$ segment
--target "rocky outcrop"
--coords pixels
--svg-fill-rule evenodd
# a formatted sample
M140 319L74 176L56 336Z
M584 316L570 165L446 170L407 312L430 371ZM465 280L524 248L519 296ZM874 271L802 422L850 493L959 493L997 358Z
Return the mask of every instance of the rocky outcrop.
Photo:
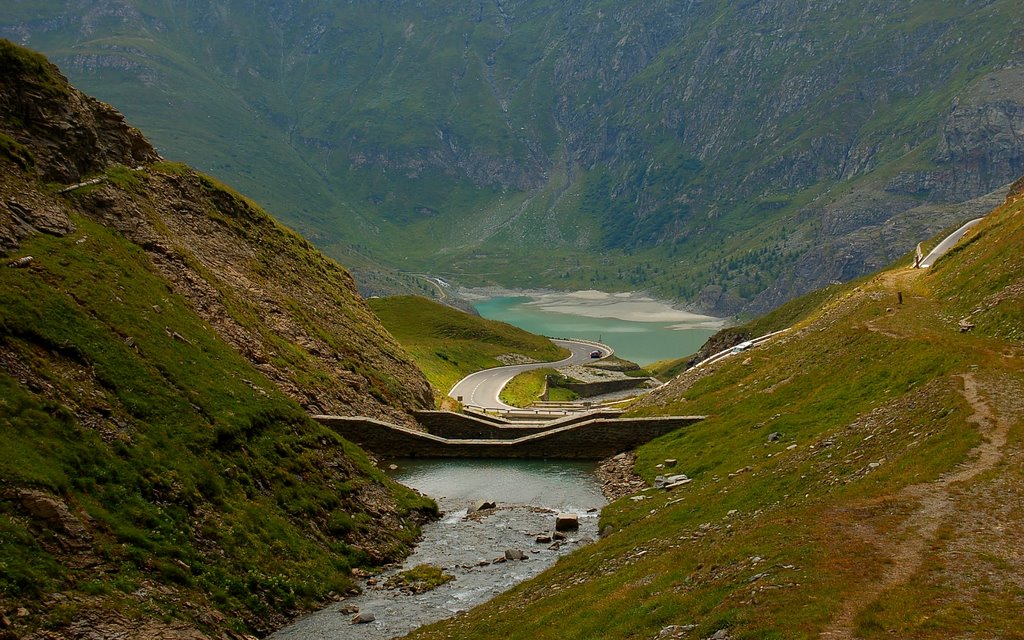
M9 252L16 250L20 240L34 233L41 232L56 235L64 235L74 230L69 215L69 209L60 202L30 189L18 189L9 193L5 201L0 202L0 251Z
M1017 201L1024 196L1024 177L1013 183L1007 195L1006 204L1010 204Z
M936 182L942 185L940 195L945 200L982 195L1002 186L1024 173L1024 66L1002 69L986 75L979 79L963 97L956 100L945 123L935 159L940 168Z
M631 494L638 492L647 486L646 481L635 472L636 462L636 454L634 450L615 455L602 461L597 468L596 473L602 485L602 493L610 502Z
M74 621L58 632L42 631L25 636L25 640L92 640L102 638L116 638L120 640L210 640L214 637L203 633L188 624L180 623L167 623L152 619L144 620L134 619L118 612L109 611L102 614L92 613ZM222 637L232 640L255 640L254 636L232 632L226 632Z
M15 508L32 520L42 539L55 539L63 549L80 549L88 546L92 539L91 534L83 521L83 517L72 512L64 500L44 491L22 487L13 487L0 492L0 500L13 504Z
M77 182L85 175L102 171L113 163L134 166L159 160L159 155L139 131L126 123L123 116L113 108L70 87L57 68L39 54L15 47L7 41L0 41L0 101L0 112L5 115L2 131L30 150L36 168L44 180L68 184Z

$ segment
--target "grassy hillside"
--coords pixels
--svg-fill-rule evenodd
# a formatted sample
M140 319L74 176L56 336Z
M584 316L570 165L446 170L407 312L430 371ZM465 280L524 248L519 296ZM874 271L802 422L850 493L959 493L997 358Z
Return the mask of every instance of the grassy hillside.
M29 608L33 615L17 622L19 632L55 627L111 610L132 617L181 620L206 628L213 610L228 617L215 625L262 632L274 628L287 612L304 609L354 587L349 569L400 556L416 538L416 511L432 508L427 502L386 479L357 448L308 419L304 411L227 344L155 273L144 251L102 226L75 216L76 234L60 238L38 235L20 248L36 258L29 269L0 269L0 426L6 442L0 465L4 501L0 503L1 609ZM398 509L388 515L366 499L379 491L396 496ZM29 503L36 493L57 506L58 516L45 515ZM394 520L385 529L370 525L383 517Z
M540 361L553 361L567 357L568 353L553 344L549 339L529 333L506 323L489 320L416 296L399 296L368 300L370 307L388 330L410 354L434 387L436 399L440 401L457 382L467 375L480 370L506 364L497 358L501 356L521 356Z
M836 292L843 285L834 285L810 293L790 301L766 314L739 325L725 328L714 335L704 344L698 352L681 358L656 362L646 368L663 382L669 380L695 364L713 355L745 341L760 337L792 326L820 308L820 305Z
M637 470L649 480L662 471L655 466L670 457L694 482L672 492L652 491L608 505L602 515L603 540L565 559L545 574L463 617L422 630L414 638L706 638L721 631L728 638L928 638L975 637L980 630L991 637L1017 638L1024 604L1019 541L1024 522L1024 307L1021 303L1024 284L1024 184L1020 182L1013 196L931 271L914 271L905 262L850 286L832 288L790 334L696 374L686 374L634 406L634 415L707 414L705 422L654 441L640 449ZM970 331L960 329L965 318L975 325Z
M146 140L114 110L73 89L43 57L0 41L0 384L0 620L0 636L21 638L218 636L230 632L265 634L297 614L356 587L351 570L374 567L403 557L415 540L420 522L437 514L434 503L391 481L372 465L363 451L307 417L315 409L366 413L403 421L430 400L427 382L358 296L347 273L240 195L183 165L161 162Z

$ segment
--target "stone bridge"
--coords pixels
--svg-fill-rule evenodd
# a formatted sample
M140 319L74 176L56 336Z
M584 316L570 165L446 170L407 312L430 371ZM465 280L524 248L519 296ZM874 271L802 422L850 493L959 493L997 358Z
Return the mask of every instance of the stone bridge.
M377 454L393 457L517 458L576 459L602 459L634 448L657 437L700 421L705 416L680 416L637 418L620 418L621 412L598 410L543 423L525 424L508 422L501 419L438 411L420 412L416 416L426 430L422 431L363 417L313 416L315 420L331 428L345 438Z

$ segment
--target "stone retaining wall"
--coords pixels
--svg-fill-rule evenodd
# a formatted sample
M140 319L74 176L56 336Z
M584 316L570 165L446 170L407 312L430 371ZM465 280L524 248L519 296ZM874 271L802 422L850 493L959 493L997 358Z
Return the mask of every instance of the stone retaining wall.
M639 377L635 378L625 377L598 381L574 383L560 383L554 386L568 389L574 392L581 398L585 398L639 388L652 379L648 377Z
M333 429L342 436L379 455L393 457L517 458L580 459L602 459L634 448L656 437L702 420L703 416L644 418L590 418L582 422L552 427L527 435L507 440L446 438L368 418L327 416L313 416L316 420Z

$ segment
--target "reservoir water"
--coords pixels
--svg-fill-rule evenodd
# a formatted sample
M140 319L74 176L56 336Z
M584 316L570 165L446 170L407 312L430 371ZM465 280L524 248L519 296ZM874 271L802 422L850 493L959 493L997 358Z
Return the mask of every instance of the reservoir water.
M708 317L702 322L681 322L677 320L659 320L658 314L630 313L628 319L613 317L594 317L591 310L579 305L557 307L558 311L551 310L554 306L539 305L533 296L502 296L474 302L474 306L481 317L505 322L537 334L558 338L578 338L602 342L614 348L618 357L644 365L662 360L679 358L693 354L720 328L721 322ZM615 313L615 309L607 309L612 305L605 305L608 314ZM576 308L585 314L572 313Z
M445 513L440 520L424 527L423 538L401 568L393 568L375 579L376 584L364 583L362 594L331 605L272 634L270 638L293 640L347 639L384 640L405 635L417 627L449 617L482 603L551 566L561 556L597 538L599 510L605 503L592 463L556 462L515 460L403 459L390 461L398 467L389 473L396 479L434 498ZM387 578L396 572L426 563L441 568L455 579L427 593L411 595L387 588ZM564 510L579 514L580 528L562 541L538 543L536 536L552 532L556 513ZM351 615L339 611L344 606L352 606L374 614L375 620L368 624L351 624ZM481 499L496 502L497 508L470 514L470 508ZM505 560L505 550L522 550L527 560Z

